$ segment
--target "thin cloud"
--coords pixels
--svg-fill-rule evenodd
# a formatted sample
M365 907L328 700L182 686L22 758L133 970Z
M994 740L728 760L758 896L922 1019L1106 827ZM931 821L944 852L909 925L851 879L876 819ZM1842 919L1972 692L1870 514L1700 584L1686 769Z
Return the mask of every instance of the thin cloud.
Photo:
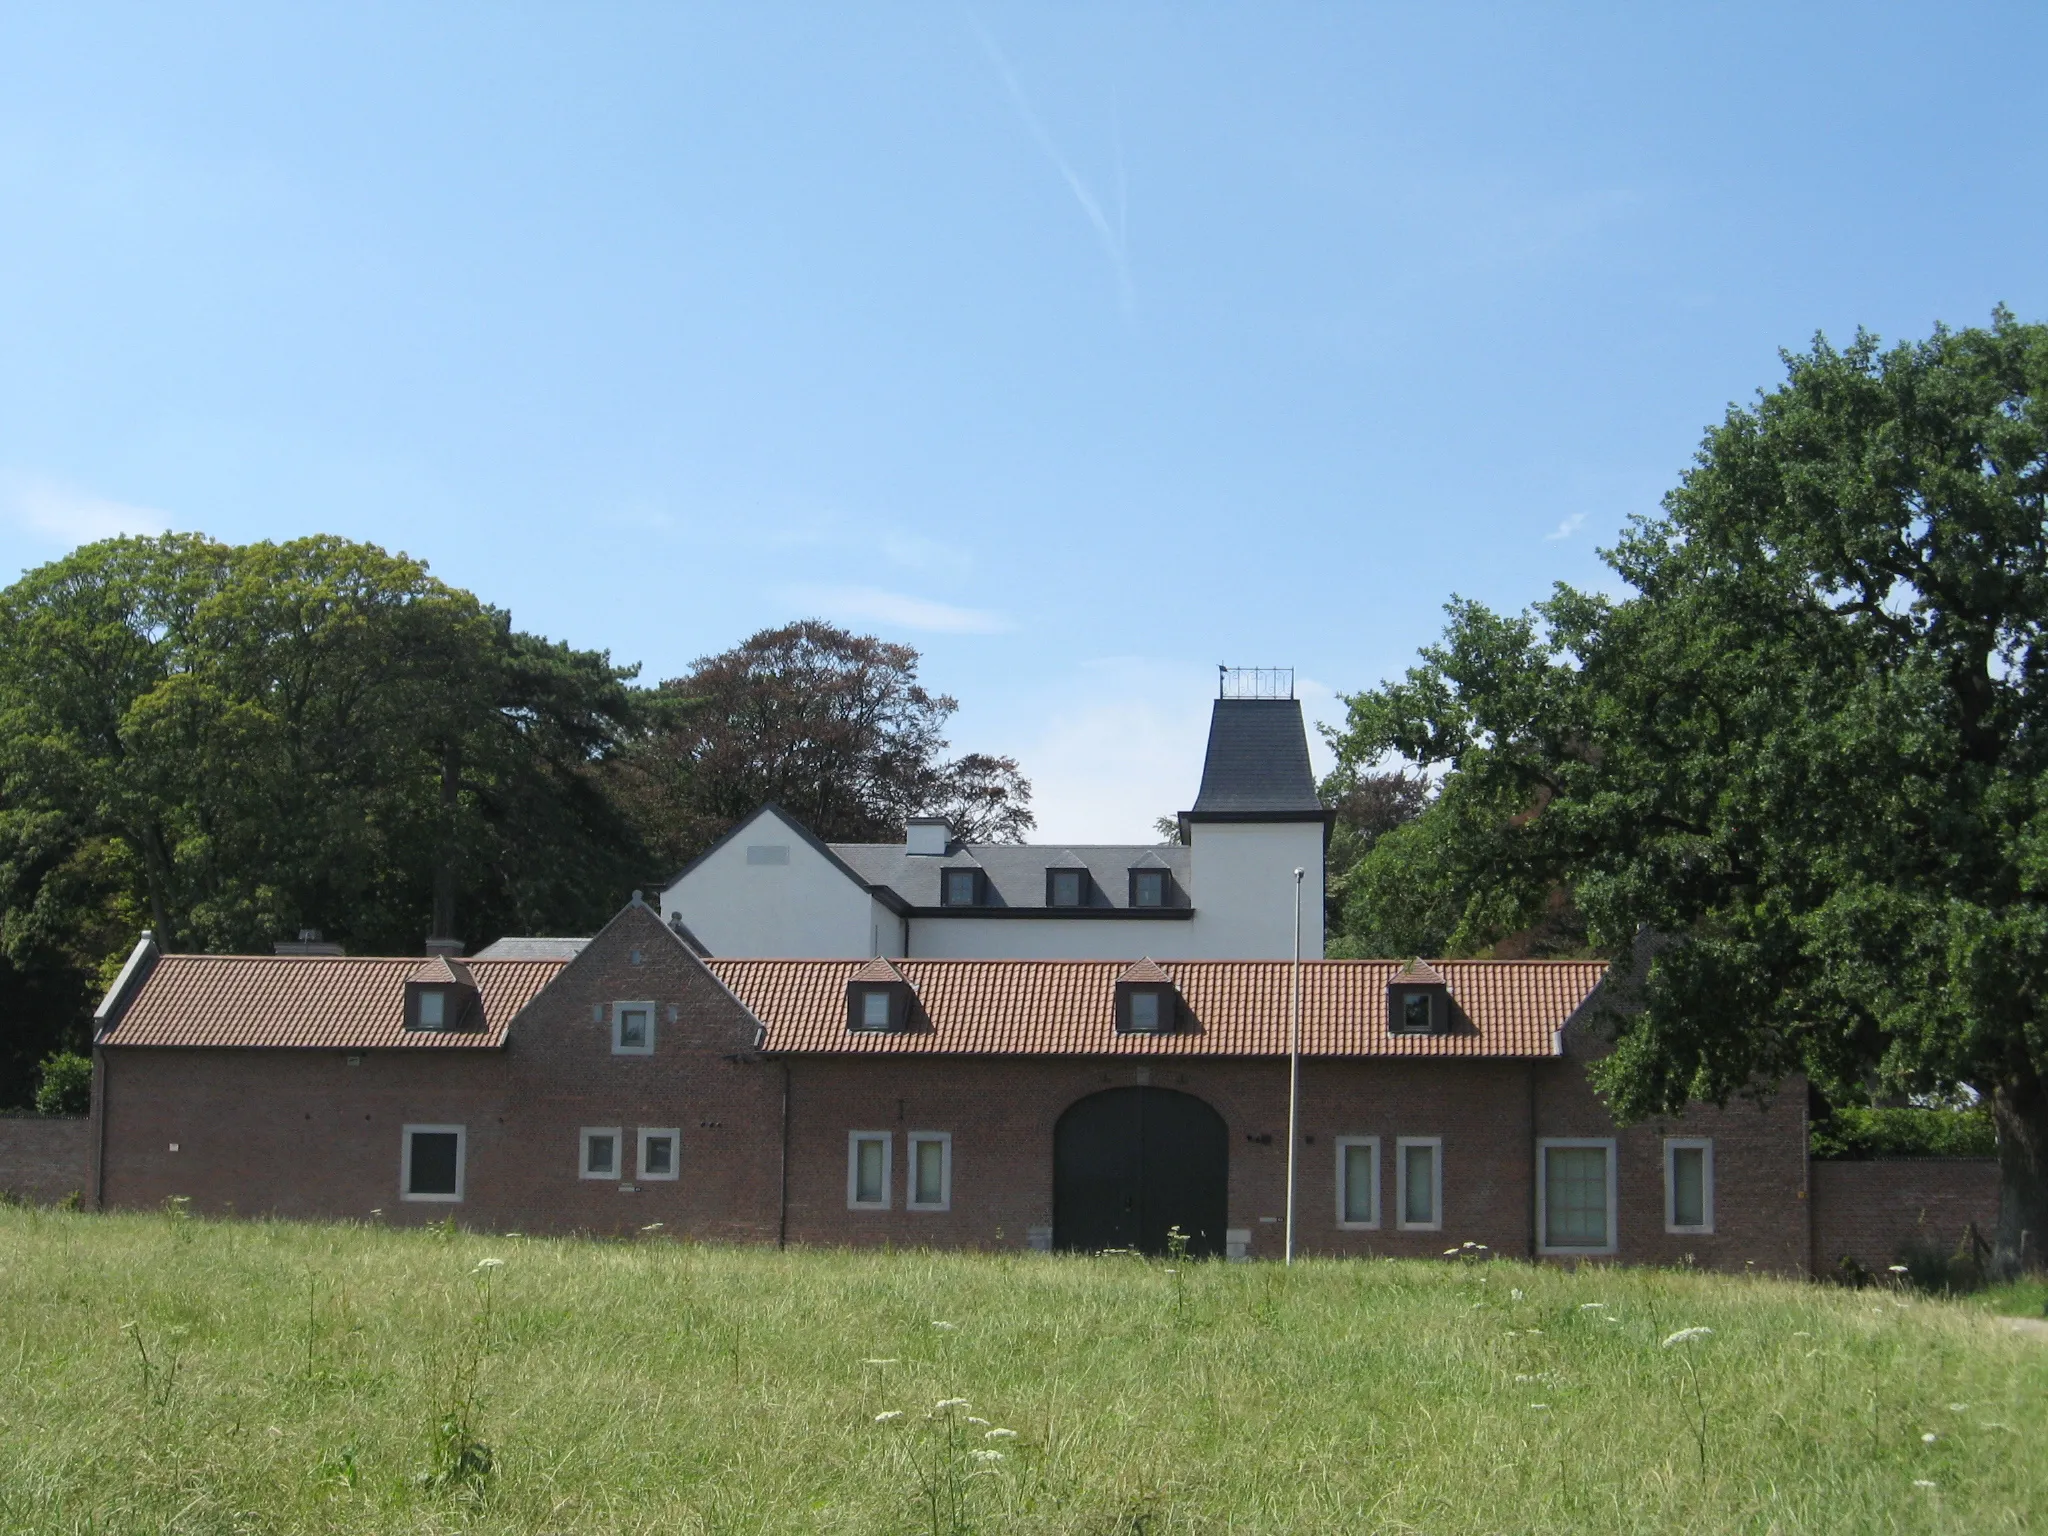
M1014 627L1006 617L993 611L967 608L870 587L801 585L782 589L782 599L836 618L861 620L921 631L960 634L989 634L1006 632Z
M1545 536L1546 541L1557 541L1569 539L1583 526L1586 520L1586 513L1575 513L1561 521L1555 530Z
M174 520L162 510L119 501L42 476L19 474L0 475L0 518L26 532L73 546L126 534L157 534L169 528Z
M1032 104L1003 51L979 18L969 11L968 18L988 58L994 66L1020 119L1067 185L1094 230L1110 262L1117 282L1120 306L1127 320L1134 308L1134 293L1129 269L1127 239L1127 189L1119 124L1114 126L1118 197L1117 216L1113 225L1098 199L1061 151Z

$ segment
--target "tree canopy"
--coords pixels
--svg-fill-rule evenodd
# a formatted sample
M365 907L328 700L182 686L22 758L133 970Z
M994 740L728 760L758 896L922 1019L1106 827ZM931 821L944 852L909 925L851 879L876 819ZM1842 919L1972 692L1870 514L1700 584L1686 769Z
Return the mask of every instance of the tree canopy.
M1388 866L1411 854L1433 881L1447 943L1476 950L1569 909L1592 943L1642 972L1642 1008L1616 1017L1617 1049L1601 1068L1602 1084L1624 1116L1676 1111L1691 1097L1719 1101L1805 1071L1836 1094L1977 1092L1991 1104L2001 1159L2000 1263L2036 1262L2048 1218L2048 661L2041 642L2048 619L2048 329L1998 313L1992 325L1883 349L1871 336L1786 357L1787 381L1716 425L1660 515L1635 519L1607 559L1629 590L1612 598L1562 587L1520 617L1454 601L1447 635L1400 682L1352 697L1340 752L1353 765L1395 757L1448 769L1438 803L1371 856Z

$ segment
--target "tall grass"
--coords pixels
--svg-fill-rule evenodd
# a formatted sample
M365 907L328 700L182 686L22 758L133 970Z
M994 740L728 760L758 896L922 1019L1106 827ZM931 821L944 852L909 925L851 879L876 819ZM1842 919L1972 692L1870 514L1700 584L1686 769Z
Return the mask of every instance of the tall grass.
M2048 1348L1969 1308L1910 1296L1678 1272L1541 1270L1516 1263L1331 1262L1273 1265L715 1249L662 1240L604 1244L423 1231L0 1211L0 1531L155 1532L1146 1532L2014 1531L2039 1528L2048 1505Z

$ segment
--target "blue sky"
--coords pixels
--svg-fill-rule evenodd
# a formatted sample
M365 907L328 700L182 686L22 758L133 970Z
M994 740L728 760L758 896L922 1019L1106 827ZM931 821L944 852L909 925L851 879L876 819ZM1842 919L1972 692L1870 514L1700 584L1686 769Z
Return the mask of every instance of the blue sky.
M1602 583L1596 548L1673 483L1710 421L1778 376L1777 348L1866 326L1890 338L1985 321L1996 302L2048 318L2048 137L2040 122L2048 9L2037 5L1327 6L0 6L0 576L114 530L198 529L235 541L329 531L409 551L534 629L670 675L762 626L815 613L920 646L928 682L961 698L954 745L1015 753L1037 783L1045 838L1130 838L1192 799L1215 663L1294 665L1314 713L1404 667L1454 592L1515 609L1562 581Z

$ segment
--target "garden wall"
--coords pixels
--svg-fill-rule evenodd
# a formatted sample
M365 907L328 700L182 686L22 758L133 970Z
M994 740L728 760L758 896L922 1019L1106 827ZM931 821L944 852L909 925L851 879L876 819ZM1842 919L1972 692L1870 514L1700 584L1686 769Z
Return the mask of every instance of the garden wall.
M84 1117L50 1117L37 1115L0 1113L0 1195L48 1204L60 1201L74 1192L85 1193L89 1186L91 1120Z
M1813 1271L1821 1276L1834 1272L1845 1255L1870 1270L1882 1270L1915 1248L1953 1254L1971 1223L1987 1242L1993 1234L1998 1212L1998 1164L1993 1158L1904 1158L1861 1161L1814 1161L1810 1167L1813 1212Z

